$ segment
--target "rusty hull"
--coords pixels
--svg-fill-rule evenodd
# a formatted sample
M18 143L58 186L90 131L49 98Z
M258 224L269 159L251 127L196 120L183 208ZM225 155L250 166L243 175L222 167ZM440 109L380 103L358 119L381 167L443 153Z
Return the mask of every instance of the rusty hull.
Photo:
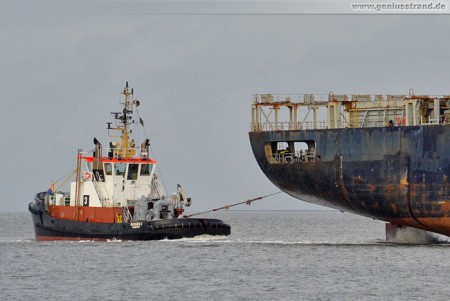
M405 225L450 236L450 188L448 180L450 173L450 126L444 125L430 126L391 126L387 127L314 130L293 130L249 133L251 145L256 159L264 174L279 188L294 197L305 201L350 212L400 225ZM315 141L317 154L319 159L313 162L297 162L287 163L269 162L264 149L268 143L277 142L302 141Z

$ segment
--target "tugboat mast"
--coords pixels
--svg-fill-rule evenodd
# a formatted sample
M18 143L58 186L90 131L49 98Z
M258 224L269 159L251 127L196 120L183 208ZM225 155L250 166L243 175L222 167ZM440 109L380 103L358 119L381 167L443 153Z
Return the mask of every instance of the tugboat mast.
M130 124L135 123L132 119L133 110L134 106L139 106L139 100L133 100L132 97L134 94L134 90L128 86L128 82L126 82L126 86L123 90L121 94L125 96L123 112L112 112L116 121L116 127L112 128L110 122L107 123L107 130L116 130L121 132L120 136L121 140L120 142L111 142L111 148L114 149L114 157L126 158L130 158L134 157L136 153L134 140L129 141L129 136L132 132L128 129ZM110 137L117 137L119 136L114 136L110 135Z
M78 222L79 216L79 208L80 204L79 204L80 197L80 193L81 173L81 158L82 150L78 148L77 155L77 160L76 175L75 194L75 201L74 220Z

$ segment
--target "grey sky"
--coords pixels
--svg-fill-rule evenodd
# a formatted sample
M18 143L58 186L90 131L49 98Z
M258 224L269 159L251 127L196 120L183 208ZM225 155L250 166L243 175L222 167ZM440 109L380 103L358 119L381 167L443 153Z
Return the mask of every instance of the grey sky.
M179 182L193 199L193 211L205 210L278 191L261 172L253 157L248 139L252 93L355 93L406 94L411 87L419 94L449 94L450 17L446 15L309 15L265 14L163 15L153 14L146 1L114 1L112 10L106 1L94 1L0 1L1 67L1 111L0 125L2 140L0 154L1 211L25 211L36 193L47 189L51 180L55 180L75 169L76 148L91 149L94 136L107 146L106 122L110 121L109 112L120 110L121 90L127 80L134 89L136 97L141 101L140 114L143 119L168 192L174 191ZM324 208L305 203L284 194L252 204L252 209L303 209Z

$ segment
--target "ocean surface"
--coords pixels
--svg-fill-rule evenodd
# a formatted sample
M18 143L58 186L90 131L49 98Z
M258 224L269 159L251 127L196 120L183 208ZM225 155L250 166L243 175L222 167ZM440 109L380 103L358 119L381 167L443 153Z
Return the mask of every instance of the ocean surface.
M409 238L403 243L385 243L385 230L383 222L346 213L331 211L324 212L292 211L225 211L204 215L223 219L232 226L232 235L227 237L215 237L205 236L188 239L139 242L121 241L96 242L88 241L74 241L36 242L29 213L0 213L0 300L447 300L450 296L450 243L439 238L439 243L426 243Z

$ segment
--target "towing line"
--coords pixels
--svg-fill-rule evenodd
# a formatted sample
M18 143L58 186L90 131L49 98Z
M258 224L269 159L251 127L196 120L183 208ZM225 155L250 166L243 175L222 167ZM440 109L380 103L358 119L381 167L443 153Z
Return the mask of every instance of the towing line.
M263 199L264 198L272 196L277 194L282 193L282 191L278 191L278 192L270 194L263 196L258 197L237 203L229 205L225 205L221 207L210 210L205 211L189 215L183 217L189 218L193 216L194 216L206 213L218 211L224 209L228 209L231 207L237 206L243 204L251 205L252 202Z

